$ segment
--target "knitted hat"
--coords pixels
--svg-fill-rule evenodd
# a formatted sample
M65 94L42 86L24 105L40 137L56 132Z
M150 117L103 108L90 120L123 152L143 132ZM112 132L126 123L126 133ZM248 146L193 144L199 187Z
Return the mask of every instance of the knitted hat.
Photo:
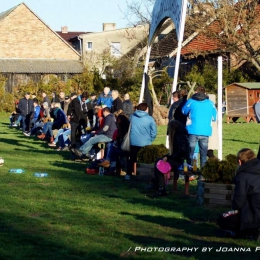
M43 106L49 107L48 106L48 102L43 102Z

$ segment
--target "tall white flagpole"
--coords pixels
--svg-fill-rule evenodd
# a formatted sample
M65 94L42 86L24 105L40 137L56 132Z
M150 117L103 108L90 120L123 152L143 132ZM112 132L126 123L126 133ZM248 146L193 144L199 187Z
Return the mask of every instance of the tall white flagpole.
M149 45L147 49L146 55L146 59L145 64L143 76L141 89L140 94L139 100L139 104L143 102L144 93L145 85L145 73L149 72L148 71L148 68L150 56L151 50L151 45Z
M173 93L176 89L177 87L178 71L179 73L180 58L182 45L184 33L185 24L187 8L187 0L183 0L183 7L181 17L181 21L179 33L178 42L177 52L176 56L175 67L174 78L173 82L172 91Z
M183 0L183 7L181 17L181 22L180 27L178 40L178 44L176 56L175 67L174 78L171 92L172 94L175 90L176 92L177 84L178 74L179 70L180 58L182 45L184 33L185 24L187 8L187 0ZM165 143L166 148L169 148L169 137L170 136L166 135L166 145ZM171 104L173 103L173 99L171 97Z
M219 56L218 59L218 134L219 144L218 157L221 161L222 159L222 144L223 146L222 139L222 102L223 102L222 99L223 92L222 89L222 77L223 73L222 64L222 56Z

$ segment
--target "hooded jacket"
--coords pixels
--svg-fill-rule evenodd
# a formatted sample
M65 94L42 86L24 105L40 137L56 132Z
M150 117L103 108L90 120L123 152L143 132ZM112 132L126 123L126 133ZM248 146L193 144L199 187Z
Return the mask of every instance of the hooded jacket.
M259 159L255 158L244 163L237 169L235 179L234 178L235 188L232 204L232 208L239 211L240 215L240 229L255 228L260 228L260 163Z
M40 118L40 114L41 108L38 104L35 108L34 106L34 110L32 118L38 120Z
M185 104L182 109L182 113L188 116L186 127L188 131L188 133L193 135L210 136L212 135L212 131L211 122L217 120L217 112L216 108L214 104L211 100L208 99L208 96L203 93L197 92L199 93L194 94Z
M57 107L53 109L53 115L54 119L52 127L52 129L59 129L65 124L67 124L67 120L66 116L64 112L61 108L60 108Z
M147 112L139 110L136 110L130 119L131 124L130 137L130 141L131 145L136 146L143 147L152 143L156 137L157 133L157 127L155 122L153 118Z

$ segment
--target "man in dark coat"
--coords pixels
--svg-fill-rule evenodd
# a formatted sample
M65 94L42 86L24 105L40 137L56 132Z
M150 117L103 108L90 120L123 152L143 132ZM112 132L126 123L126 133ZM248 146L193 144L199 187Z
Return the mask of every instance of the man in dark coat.
M18 106L18 108L21 112L22 120L22 128L23 132L27 131L29 130L30 118L31 115L34 110L33 102L30 98L30 93L28 92L26 92L24 98L20 99Z
M186 102L187 100L187 94L186 90L179 90L172 93L173 102L169 110L169 112L168 117L169 121L173 119L177 120L185 126L186 124L187 119L187 115L184 115L182 112L182 108Z
M123 112L123 104L120 98L119 99L119 94L117 90L113 90L112 93L112 98L113 100L111 108L111 113L113 113L119 110L122 110Z
M134 111L132 101L131 103L130 97L128 93L127 92L124 96L123 107L123 111L129 118L133 113Z
M74 147L76 142L76 134L77 130L81 131L82 126L84 130L85 129L87 125L87 121L88 119L91 127L93 126L93 108L90 102L87 102L88 98L88 93L83 91L82 95L79 96L75 98L70 102L67 113L68 119L70 121L71 127L71 146Z
M250 233L254 234L256 239L258 240L260 236L259 227L260 229L260 161L252 150L248 148L243 148L238 152L237 156L238 164L240 165L236 172L236 175L234 181L235 185L235 189L233 197L232 206L233 211L225 213L218 219L218 223L220 227L226 230L230 230L236 233L245 234Z
M46 93L47 92L42 92L43 101L44 102L42 103L47 102L49 107L51 107L51 102L49 98Z
M57 96L56 92L52 92L52 96L51 103L60 103L60 99L58 95Z

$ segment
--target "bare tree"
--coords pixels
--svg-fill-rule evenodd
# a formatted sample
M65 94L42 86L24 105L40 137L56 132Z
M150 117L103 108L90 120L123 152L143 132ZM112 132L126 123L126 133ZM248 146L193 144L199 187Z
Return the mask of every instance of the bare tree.
M191 24L198 32L209 40L213 40L215 44L217 44L219 51L225 53L230 53L231 55L232 66L235 68L246 62L252 63L257 70L260 71L260 6L258 0L207 0L206 2L203 0L194 0L191 6L191 14L188 19Z
M155 2L155 0L127 0L127 11L123 13L125 17L129 23L129 25L134 26L148 24L150 24L152 14L152 10Z

